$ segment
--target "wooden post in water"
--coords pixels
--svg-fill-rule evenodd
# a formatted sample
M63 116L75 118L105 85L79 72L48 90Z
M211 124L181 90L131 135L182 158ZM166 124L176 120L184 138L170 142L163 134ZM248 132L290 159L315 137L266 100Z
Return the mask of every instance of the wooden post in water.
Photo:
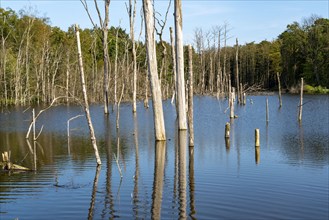
M230 146L230 124L228 121L225 126L225 140L226 148L229 148Z
M228 121L225 126L225 138L230 138L230 124Z
M255 129L255 147L260 147L260 136L259 129Z
M300 99L299 112L298 121L301 122L302 120L302 113L303 99L303 78L301 78L301 84Z
M269 120L269 110L268 101L268 97L266 97L266 124L268 124Z
M260 160L260 148L261 147L257 146L255 148L255 163L258 164L259 164Z
M194 146L194 136L193 117L193 72L192 53L192 46L188 44L189 66L188 64L189 70L189 81L188 100L188 118L189 136L189 146Z
M277 77L279 94L279 108L283 107L282 106L282 102L281 91L281 86L279 73L277 71Z

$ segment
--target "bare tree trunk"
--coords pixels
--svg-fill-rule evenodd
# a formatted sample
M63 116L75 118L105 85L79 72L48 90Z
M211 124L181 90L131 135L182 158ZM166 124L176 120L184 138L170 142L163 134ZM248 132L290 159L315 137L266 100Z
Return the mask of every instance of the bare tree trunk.
M114 98L115 106L117 103L117 79L118 71L117 73L118 67L117 68L118 64L118 34L119 30L118 28L116 33L115 50L115 55L114 72Z
M202 73L202 79L201 90L201 94L205 92L205 71L206 73L205 69L205 65L204 52L205 54L204 49L202 45L201 58L201 65L202 71L201 69Z
M144 106L145 108L149 108L148 99L149 98L148 95L149 79L148 74L148 69L145 74L145 93Z
M189 135L189 146L194 146L194 135L193 116L193 69L192 46L190 45L188 45L189 59L189 81L188 100L188 117Z
M210 57L210 66L209 81L209 88L211 95L213 91L213 81L214 77L213 68L213 59L214 58Z
M222 86L223 88L222 84L223 80L222 77L221 60L221 50L220 41L221 35L221 31L219 28L218 33L218 65L217 69L218 67L217 74L217 99L219 98L219 94L222 92Z
M229 93L231 93L230 98L230 102L229 100L230 104L230 117L231 119L235 117L234 114L234 100L235 92L232 91L234 91L234 87L230 88L233 90Z
M154 15L152 1L150 0L143 0L143 8L145 20L145 36L147 52L148 64L148 70L150 79L152 94L152 100L154 120L155 135L155 139L158 141L166 140L164 118L163 114L161 88L159 83L157 67L156 52L155 44L154 29Z
M90 115L89 108L88 100L85 82L83 65L81 49L80 40L78 24L77 26L76 24L75 28L77 40L78 57L80 72L82 88L83 92L84 102L84 107L89 128L92 145L94 149L97 164L100 165L101 165L101 160L98 152L98 148L96 142L96 138L94 132L94 130Z
M281 91L281 86L279 73L277 71L277 77L279 94L279 108L283 107L282 106L282 102Z
M170 29L170 33L171 47L172 54L173 66L173 75L174 79L173 90L173 95L172 102L173 104L173 99L177 100L177 91L176 86L177 82L176 73L176 58L175 47L173 34L172 27L168 28ZM177 110L177 101L176 103L176 112Z
M95 8L97 12L99 20L100 26L102 29L103 37L102 41L103 45L103 51L104 71L103 87L104 93L104 114L108 114L109 113L108 108L108 95L109 75L109 65L108 44L108 32L109 14L109 10L110 0L104 0L105 7L104 16L104 23L98 6L97 0L94 0ZM89 18L95 29L97 28L97 27L92 18L88 8L87 1L88 0L80 0L87 13Z
M70 64L69 60L70 62L69 57L70 57L68 52L67 56L66 71L66 101L68 104L69 100L69 83L70 69L70 65L68 64Z
M224 83L225 86L226 84L227 83L229 79L227 79L226 64L227 48L226 49L227 33L227 24L225 24L224 27L224 53L223 68L223 75L226 80L225 79L226 83ZM229 95L229 97L231 92L230 88L226 90Z
M7 38L9 35L5 38L4 37L2 32L2 53L0 54L3 54L2 64L3 66L2 65L3 76L4 92L4 98L5 106L9 105L8 104L8 94L7 87L6 70L6 66L7 58L6 54L7 55L5 43Z
M105 22L103 28L103 48L104 72L104 110L104 114L108 114L109 113L108 108L108 86L109 76L108 53L108 45L107 41L108 37L108 4L105 4L105 8L106 14L104 15L107 15L105 19Z
M187 128L186 116L185 97L185 90L184 69L184 56L183 43L182 22L182 11L181 0L175 0L175 32L176 38L175 36L176 44L176 55L177 81L177 94L178 116L178 129L181 130L186 130Z
M298 121L301 122L302 120L302 114L303 98L303 86L304 82L302 77L301 79L301 83L300 94L300 99L299 112Z
M129 5L128 12L130 20L130 37L132 42L132 46L133 64L133 99L132 112L135 113L136 111L136 99L137 81L137 71L136 52L136 47L134 37L134 26L136 14L136 0L134 0L134 8L132 5L132 0L129 0Z
M238 97L238 103L241 103L240 90L239 75L239 71L238 56L238 51L239 47L238 42L238 38L236 38L236 85Z

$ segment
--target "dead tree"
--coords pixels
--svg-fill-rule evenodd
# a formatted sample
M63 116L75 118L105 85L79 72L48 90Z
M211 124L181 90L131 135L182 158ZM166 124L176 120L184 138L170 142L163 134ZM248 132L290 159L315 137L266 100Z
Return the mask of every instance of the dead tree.
M145 26L145 37L146 49L148 64L148 70L151 86L152 96L153 114L154 118L155 138L157 141L161 141L166 140L165 128L163 112L162 103L161 87L160 86L158 76L158 70L157 66L156 53L154 31L154 14L153 5L151 0L143 0L143 6Z
M136 51L136 47L134 35L134 26L136 14L136 0L134 0L134 5L132 4L132 0L129 0L129 7L127 7L127 11L129 15L130 27L130 38L132 42L132 46L133 64L133 97L132 112L135 113L136 113L136 100L137 82L137 70Z
M176 57L177 79L177 91L178 121L178 129L181 130L186 130L187 128L186 116L185 97L185 90L184 69L184 56L183 43L182 22L182 9L181 0L175 0L175 29L176 53Z
M101 160L98 152L98 148L96 143L96 139L93 126L91 119L90 113L89 111L89 107L87 94L85 82L84 72L83 65L81 49L80 40L79 29L77 24L75 27L76 36L77 40L78 58L80 72L82 89L84 100L84 106L86 117L88 124L90 132L90 136L92 145L94 149L97 165L101 165Z
M279 108L283 107L282 106L282 101L281 92L281 88L280 77L279 72L277 72L277 76L278 86L279 100Z
M176 58L175 47L173 34L172 27L169 28L170 32L171 48L172 53L173 69L173 76L174 80L173 89L173 94L171 103L173 103L174 99L176 100L177 99L176 94L176 86L177 82L176 73ZM177 107L177 105L175 106ZM177 108L176 109L177 112Z
M171 0L169 0L169 2L167 10L165 16L163 20L159 20L156 16L155 19L159 27L155 26L156 33L159 37L160 42L162 49L161 59L160 76L160 82L161 88L165 88L165 83L163 83L162 78L163 80L163 75L166 75L167 73L167 67L166 62L167 58L167 49L164 43L163 38L163 31L165 27L167 20L168 14L171 4ZM163 92L163 97L167 97L166 96Z
M194 135L193 116L193 65L192 50L192 46L188 44L189 66L188 64L189 70L189 80L188 101L188 117L189 135L189 146L194 146Z
M238 97L238 101L239 105L241 102L240 90L239 75L239 71L238 56L238 48L239 50L238 38L236 38L236 85Z
M299 108L298 121L301 122L302 120L302 114L303 98L303 86L304 82L303 78L301 78L301 82L300 93L300 103Z
M99 23L102 31L103 37L102 35L103 51L104 71L104 80L103 84L104 92L104 114L108 114L109 113L108 108L109 103L108 102L108 97L109 77L109 64L108 43L108 34L109 14L109 10L110 0L105 0L104 3L105 4L104 19L104 21L102 17L98 5L97 0L94 0L95 8L97 12L99 20ZM87 13L90 20L95 28L97 28L97 27L92 18L90 12L88 8L87 0L80 0L84 7Z

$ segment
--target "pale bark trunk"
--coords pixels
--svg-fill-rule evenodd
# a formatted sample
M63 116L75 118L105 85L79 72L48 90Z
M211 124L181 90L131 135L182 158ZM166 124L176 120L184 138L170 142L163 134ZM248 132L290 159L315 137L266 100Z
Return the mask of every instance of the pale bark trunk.
M173 67L173 75L174 79L173 90L173 99L174 97L176 101L177 99L177 91L176 86L177 82L176 73L176 58L175 47L173 33L171 26L170 28L170 32L171 48L172 53ZM177 101L176 103L176 112L177 110ZM173 100L172 98L172 102L173 104Z
M302 114L303 98L303 86L304 82L302 77L301 80L301 84L300 95L300 99L299 112L298 121L301 122L302 120Z
M69 63L70 65L69 58L69 52L67 55L66 71L66 101L68 104L69 100L69 81L70 71L70 67Z
M269 121L269 110L268 97L266 97L266 121L267 125Z
M220 92L221 94L222 86L222 77L221 60L221 52L220 39L221 35L219 30L218 39L218 64L217 81L217 100L219 97Z
M194 135L193 116L193 72L192 49L191 45L188 46L189 58L189 81L188 100L188 117L189 135L189 146L194 146Z
M214 76L213 69L213 59L214 58L210 57L210 69L209 84L209 89L211 94L213 91L213 80Z
M144 106L145 108L149 108L148 99L149 98L148 95L149 79L148 74L148 69L145 74L145 93Z
M108 33L109 13L109 8L110 0L105 0L105 16L104 23L101 22L101 18L100 21L101 25L102 25L103 37L103 48L104 72L104 80L103 84L104 88L104 114L108 114L109 113L108 108L109 103L108 102L108 94L109 74L109 64L108 45ZM97 4L96 2L95 5L100 19L101 17L101 16L98 9Z
M103 47L104 59L103 57L104 63L104 80L103 84L104 90L104 114L108 114L109 113L108 108L108 77L109 79L108 70L108 43L107 45L108 32L107 28L104 28L103 33Z
M82 89L84 100L84 107L89 128L90 132L91 142L94 149L97 164L100 165L101 165L101 160L99 155L97 146L96 141L96 139L93 126L91 119L90 113L89 111L89 107L87 94L85 82L84 72L83 65L81 49L79 31L78 27L76 24L75 28L77 40L78 57L80 72L81 79Z
M238 103L242 102L241 101L240 90L239 75L239 71L238 56L238 51L239 47L238 43L238 39L236 37L236 85L238 97Z
M283 107L282 106L282 102L281 91L281 86L279 73L277 71L277 78L278 84L278 88L279 92L278 90L279 96L279 108Z
M118 64L118 35L119 29L117 29L116 37L115 50L115 55L114 72L114 98L115 106L117 103L117 76L118 72L117 74L118 66L117 68Z
M134 0L134 8L132 5L132 0L129 0L129 8L130 26L130 37L132 42L132 46L133 64L133 101L132 112L135 113L136 111L136 100L137 82L137 71L136 52L136 47L134 37L134 26L136 14L136 0Z
M182 9L181 0L175 0L175 31L176 39L175 37L176 43L176 53L177 83L177 94L178 116L178 129L182 130L186 130L187 128L186 116L185 97L185 90L184 69L184 56L183 43L182 22Z
M152 100L154 120L155 138L157 141L166 140L165 128L163 112L162 103L161 90L158 77L157 65L156 54L155 42L154 31L154 15L152 1L150 0L143 0L143 6L145 21L145 36L147 52L148 64L148 70L150 79L152 94Z

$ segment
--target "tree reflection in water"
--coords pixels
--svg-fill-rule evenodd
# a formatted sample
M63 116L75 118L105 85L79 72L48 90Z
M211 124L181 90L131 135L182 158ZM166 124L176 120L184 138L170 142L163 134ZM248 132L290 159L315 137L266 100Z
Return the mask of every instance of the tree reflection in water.
M95 203L97 190L99 176L101 168L101 165L97 165L96 169L95 178L94 178L92 194L91 199L90 206L88 214L88 220L93 219Z
M178 155L179 163L179 176L178 174L179 182L178 180L179 186L179 216L182 220L186 218L186 156L187 136L187 131L185 130L180 130L178 134L178 141L179 151L178 149L179 157Z
M193 219L195 219L196 210L195 209L195 194L194 196L195 189L194 172L194 147L189 147L189 185L190 203L190 212L189 216Z
M164 141L157 141L155 144L155 161L154 176L153 189L152 200L152 204L151 215L152 219L160 219L161 215L162 194L163 192L163 184L165 165L166 144L166 142Z

